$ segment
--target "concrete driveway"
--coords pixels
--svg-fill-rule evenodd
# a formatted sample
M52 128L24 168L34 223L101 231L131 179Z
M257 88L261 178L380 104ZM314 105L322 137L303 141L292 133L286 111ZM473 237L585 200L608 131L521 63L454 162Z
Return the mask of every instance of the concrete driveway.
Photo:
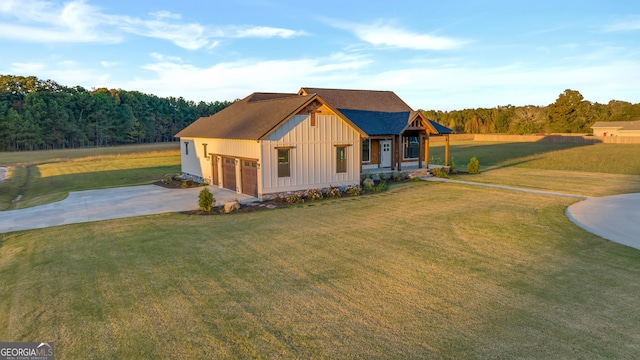
M22 230L36 229L69 224L138 216L174 212L194 210L198 208L198 195L202 187L183 189L168 189L154 185L138 186L71 192L67 198L59 202L44 205L30 208L0 212L0 233ZM216 200L216 204L223 204L228 201L237 200L243 203L257 201L257 198L216 187L209 187Z
M640 250L640 193L588 198L581 202L576 203L568 207L565 212L568 218L576 224L586 230L609 240L635 248Z

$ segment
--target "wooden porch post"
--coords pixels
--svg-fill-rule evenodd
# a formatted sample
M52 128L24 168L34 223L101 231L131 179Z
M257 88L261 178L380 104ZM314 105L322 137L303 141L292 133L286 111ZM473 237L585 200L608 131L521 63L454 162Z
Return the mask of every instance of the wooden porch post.
M425 168L428 169L429 167L429 153L430 147L429 138L429 134L427 134L424 141L425 145Z
M424 142L422 141L423 137L424 136L420 134L419 137L419 150L418 165L418 169L423 168L422 162L423 164L423 156L424 152L423 150L424 146Z
M445 137L445 166L449 166L449 142L450 138L449 134L446 134Z
M397 156L397 171L401 171L402 153L402 145L403 147L401 135L397 135L399 136L396 136L397 140L396 142L397 146L396 152Z

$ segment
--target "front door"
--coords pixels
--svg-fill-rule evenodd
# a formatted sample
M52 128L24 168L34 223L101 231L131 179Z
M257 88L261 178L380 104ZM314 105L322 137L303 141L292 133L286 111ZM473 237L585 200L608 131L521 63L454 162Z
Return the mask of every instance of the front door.
M387 167L391 167L391 147L392 141L390 140L381 140L380 143L380 167L386 168Z

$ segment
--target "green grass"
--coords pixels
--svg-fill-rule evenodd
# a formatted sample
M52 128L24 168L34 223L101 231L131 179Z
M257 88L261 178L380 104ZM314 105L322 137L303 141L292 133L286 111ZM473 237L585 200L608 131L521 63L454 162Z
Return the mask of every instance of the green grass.
M54 341L58 358L432 358L436 359L535 358L635 358L640 351L638 337L640 285L640 251L606 241L575 226L563 214L574 199L442 183L415 182L393 186L388 193L299 205L291 208L232 215L194 216L171 214L73 225L0 235L0 338L4 341ZM479 157L483 174L460 179L600 196L640 190L640 176L635 169L640 150L636 145L514 144L461 143L451 146L454 159ZM69 156L65 161L43 158L35 162L14 161L13 173L0 190L33 189L33 199L50 195L43 188L73 189L77 186L136 182L129 175L172 165L172 155L160 156L161 150L115 156L95 154ZM561 164L569 159L579 164L569 170ZM13 197L0 191L0 202Z
M636 328L640 318L637 300L640 295L640 251L608 242L575 226L562 215L570 199L456 185L419 182L402 185L386 193L292 208L227 216L191 216L172 214L76 225L0 235L0 338L10 341L54 341L59 358L171 358L575 358L631 358L640 351Z
M64 150L29 153L1 153L10 155L7 160L13 175L9 179L0 183L0 210L24 208L61 200L67 197L69 192L90 189L147 184L159 180L166 174L180 172L180 156L177 143L165 144L142 145L105 148L104 154L100 154L96 149ZM15 201L19 194L21 200Z
M450 152L457 169L465 170L471 157L475 156L479 159L482 170L507 167L514 167L547 170L576 171L632 175L640 175L640 144L597 144L591 145L567 143L499 143L465 141L451 144ZM431 157L443 159L444 145L437 143L432 145Z
M75 149L53 150L14 152L0 152L0 166L30 165L63 161L94 156L99 157L110 155L118 155L145 152L161 152L173 150L179 150L179 142L172 142L170 143L160 143L118 146L110 147L89 148Z
M587 196L601 196L635 192L640 192L640 145L600 144L591 145L564 143L496 143L465 141L450 145L454 164L458 170L466 171L469 159L476 155L480 162L482 173L474 176L462 175L452 176L453 179L468 181L503 185L541 190L547 190ZM432 145L432 152L436 158L445 152L442 144Z

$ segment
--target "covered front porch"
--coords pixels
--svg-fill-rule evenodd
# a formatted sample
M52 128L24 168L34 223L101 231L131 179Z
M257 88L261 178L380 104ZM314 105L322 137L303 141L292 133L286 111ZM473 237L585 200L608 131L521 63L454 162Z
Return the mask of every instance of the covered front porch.
M373 136L363 142L362 169L362 173L379 173L429 168L446 166L450 166L450 143L449 134L437 135L426 133L424 130L420 131L414 130L402 132L402 135L388 136ZM434 158L431 148L430 139L435 136L444 137L444 154L440 153Z

